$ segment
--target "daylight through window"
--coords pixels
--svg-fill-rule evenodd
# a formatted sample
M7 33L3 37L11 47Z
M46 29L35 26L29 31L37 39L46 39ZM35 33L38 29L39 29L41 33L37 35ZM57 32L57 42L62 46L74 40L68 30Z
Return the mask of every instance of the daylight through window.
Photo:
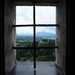
M56 20L56 6L16 6L16 25L13 25L13 27L16 27L16 47L13 48L17 49L17 60L20 61L22 60L25 61L27 60L34 61L34 65L35 63L35 61L55 61L55 57L54 52L55 54L55 48L57 48L56 44L55 46L56 34L56 25L57 27Z

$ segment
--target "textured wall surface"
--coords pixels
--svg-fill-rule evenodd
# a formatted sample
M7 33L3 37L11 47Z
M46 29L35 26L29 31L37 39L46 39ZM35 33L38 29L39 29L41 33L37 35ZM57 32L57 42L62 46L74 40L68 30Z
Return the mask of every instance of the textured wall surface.
M16 51L11 48L15 45L15 29L13 28L12 27L15 17L15 7L13 3L13 0L5 0L4 13L4 30L5 36L4 34L5 46L5 72L7 73L15 66L16 62ZM64 0L60 0L59 4L57 6L57 22L59 25L59 27L57 29L57 43L59 47L57 51L57 56L56 54L57 57L56 62L59 67L60 67L63 72L66 72L66 1Z
M15 50L12 49L12 48L15 44L15 36L14 32L15 34L15 30L16 29L12 28L13 22L15 18L15 6L13 6L13 0L9 1L11 0L5 0L5 2L4 6L5 4L4 9L4 32L5 36L4 34L5 48L5 72L8 73L8 71L9 71L15 66L16 62L16 56L15 58L16 54Z
M66 1L65 0L61 0L58 5L57 8L57 22L59 25L59 27L57 27L57 42L59 49L58 47L57 54L57 61L56 62L57 64L63 72L66 72Z

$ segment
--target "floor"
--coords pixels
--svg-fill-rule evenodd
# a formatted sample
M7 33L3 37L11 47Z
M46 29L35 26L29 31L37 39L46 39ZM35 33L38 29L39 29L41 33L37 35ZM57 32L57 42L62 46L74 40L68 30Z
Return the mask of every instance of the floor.
M44 61L40 62L36 62L36 69L34 69L33 62L27 61L25 62L17 62L17 64L15 68L11 73L10 75L61 75L58 71L55 66L55 62L47 62L49 61L45 62Z

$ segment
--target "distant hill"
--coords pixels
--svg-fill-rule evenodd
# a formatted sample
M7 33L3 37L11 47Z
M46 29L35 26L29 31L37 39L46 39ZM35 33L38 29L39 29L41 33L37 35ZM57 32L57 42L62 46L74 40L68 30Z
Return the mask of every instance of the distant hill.
M36 34L37 38L38 36L41 37L56 37L56 35L52 33L46 32L37 32Z
M46 32L37 32L36 35L36 37L39 37L48 38L46 37L51 38L56 38L56 35L52 33ZM18 34L17 33L16 38L23 38L24 37L29 38L30 36L30 38L34 36L31 34L27 34L21 33L23 34Z

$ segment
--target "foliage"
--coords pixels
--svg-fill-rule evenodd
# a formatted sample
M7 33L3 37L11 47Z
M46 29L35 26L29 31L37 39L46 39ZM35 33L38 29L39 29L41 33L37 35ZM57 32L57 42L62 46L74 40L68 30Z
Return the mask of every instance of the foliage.
M54 61L55 59L55 57L53 53L55 52L55 49L36 49L36 60L39 61ZM22 56L24 60L23 61L29 60L33 61L34 59L34 50L32 49L18 49L17 52L17 56L16 57L18 61L21 61ZM19 47L33 47L33 39L31 38L32 39L26 38L19 38L17 39L16 40L16 46ZM36 47L48 47L53 46L51 47L55 46L55 40L53 39L45 39L41 38L43 39L37 40L35 44L36 44Z

